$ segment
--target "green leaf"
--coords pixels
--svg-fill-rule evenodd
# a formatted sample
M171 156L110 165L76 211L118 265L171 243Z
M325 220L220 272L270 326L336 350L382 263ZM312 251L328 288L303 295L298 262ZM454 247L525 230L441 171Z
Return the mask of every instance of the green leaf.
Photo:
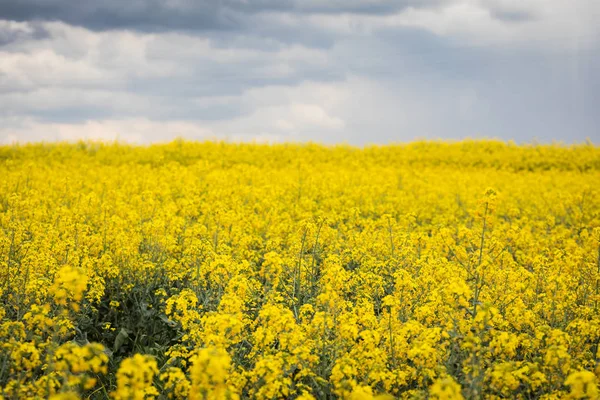
M160 320L167 324L167 325L171 327L175 327L177 326L177 322L170 320L166 315L162 314L159 315Z
M113 347L113 353L116 353L129 337L127 330L123 328L122 327L115 339Z

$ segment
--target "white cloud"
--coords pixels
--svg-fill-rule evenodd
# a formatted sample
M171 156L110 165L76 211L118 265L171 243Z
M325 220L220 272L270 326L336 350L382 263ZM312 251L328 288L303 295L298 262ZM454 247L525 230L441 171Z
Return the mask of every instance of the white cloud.
M337 35L349 35L370 36L384 29L409 28L416 28L428 31L440 36L451 38L465 45L491 45L508 44L546 49L571 48L576 40L580 46L596 46L600 38L600 26L597 22L600 18L600 3L596 0L575 0L569 1L551 0L449 0L427 7L409 7L392 14L367 14L355 13L333 14L325 13L297 14L289 12L272 12L264 13L257 18L263 24L274 24L291 29L305 28L314 30L321 29Z
M23 22L19 22L7 20L0 20L0 43L12 41L21 39L29 36L34 33L34 29L27 23Z
M183 137L195 140L205 140L217 137L211 130L199 124L181 121L152 121L144 118L123 120L86 121L75 123L43 123L26 118L12 120L12 127L0 127L0 137L5 143L39 141L68 141L89 140L112 141L116 140L129 143L144 143L171 140L177 137Z
M410 8L398 15L386 17L390 25L421 28L442 36L453 37L464 43L480 45L491 44L512 44L549 49L564 48L572 45L573 40L580 40L583 44L592 45L597 42L600 31L596 20L600 15L600 3L594 0L553 1L541 0L520 1L506 0L461 0L437 9L420 9ZM495 13L504 13L508 15L517 15L516 20L499 18Z
M0 84L4 89L34 89L41 86L64 85L77 85L81 86L98 85L102 82L110 79L109 74L90 63L84 61L69 59L57 53L51 49L40 48L29 53L17 53L0 51Z
M273 86L252 89L241 95L241 103L245 105L248 112L240 117L214 122L210 125L215 132L219 132L231 137L241 137L248 135L255 137L263 134L296 141L309 139L314 136L326 141L330 138L339 138L344 135L346 126L342 109L336 108L336 98L342 95L344 83L311 83L307 82L293 87L279 86ZM325 96L319 98L319 94L330 94L329 98Z
M335 106L339 106L343 89L336 83L322 84L306 83L296 87L274 86L254 89L242 95L241 102L245 104L249 111L243 115L225 120L205 121L185 121L179 120L159 121L146 118L130 118L115 120L96 120L68 123L44 122L24 116L9 118L0 130L0 137L9 142L17 138L22 141L49 140L74 140L79 139L120 140L128 142L144 143L168 140L178 137L200 140L214 138L231 140L260 141L303 140L312 134L324 139L341 137L344 133L345 123L341 117L332 111ZM110 101L111 92L96 93L96 101L103 95L109 96L104 101ZM329 94L329 101L318 102L319 96ZM29 106L43 107L46 101L42 97L38 104ZM216 100L227 103L232 99L225 97ZM252 100L258 98L262 101L256 104ZM71 105L75 101L66 101Z
M123 31L95 32L57 22L40 24L47 36L41 39L30 37L11 43L0 50L0 84L5 90L25 90L52 86L90 88L113 88L125 85L132 78L168 77L176 71L174 64L157 61L150 61L145 54L145 48L152 37ZM25 24L26 28L32 29L30 25Z
M251 83L253 79L277 79L301 75L305 68L324 68L329 66L329 58L325 51L298 45L271 50L251 49L236 47L227 48L215 46L209 38L179 33L152 34L128 32L123 30L96 32L58 22L48 22L40 25L48 36L42 39L28 36L0 49L0 86L6 90L36 89L42 86L60 86L94 88L122 88L140 80L177 79L187 78L210 84L214 76ZM0 26L0 37L11 35L15 32L28 32L33 29L30 23L14 23L3 20Z

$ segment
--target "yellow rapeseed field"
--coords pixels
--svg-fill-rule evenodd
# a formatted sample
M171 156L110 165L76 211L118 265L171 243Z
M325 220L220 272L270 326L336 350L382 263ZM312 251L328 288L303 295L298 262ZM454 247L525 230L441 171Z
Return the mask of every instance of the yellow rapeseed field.
M149 147L91 143L0 146L0 394L1 398L224 399L392 399L600 398L600 148L593 145L518 145L494 141L428 142L361 148L346 146L189 143L180 141Z

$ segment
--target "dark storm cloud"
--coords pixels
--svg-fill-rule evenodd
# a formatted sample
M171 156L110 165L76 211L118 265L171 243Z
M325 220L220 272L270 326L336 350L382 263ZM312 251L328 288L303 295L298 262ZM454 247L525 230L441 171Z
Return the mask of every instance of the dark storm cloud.
M262 0L256 1L230 0L224 2L227 7L247 13L252 13L270 11L305 13L316 13L331 14L348 13L372 15L382 15L397 12L409 7L429 7L445 3L445 0L331 0L327 1L313 0Z
M102 30L119 28L143 31L188 30L194 31L229 30L242 29L246 23L245 16L265 12L318 13L332 14L343 13L353 13L375 15L389 14L410 7L425 7L441 3L445 0L339 0L326 2L301 0L205 0L201 1L185 0L106 0L102 1L92 0L5 0L0 3L0 19L23 21L39 20L46 21L59 21L96 30Z
M20 21L38 20L47 21L59 21L96 30L102 30L119 28L146 31L160 31L172 29L197 30L232 29L239 24L232 15L228 15L228 9L217 6L215 1L205 1L174 6L169 6L168 2L159 0L134 0L130 1L110 0L105 1L87 0L76 1L64 0L24 0L12 1L0 1L0 16L5 19Z
M0 47L8 45L14 43L26 40L38 40L46 38L50 35L47 31L41 24L32 23L28 24L26 28L6 29L2 29L2 26L0 26ZM6 21L0 21L0 24L7 24L12 22Z
M530 21L536 18L537 16L531 12L522 10L509 10L500 8L496 8L492 7L489 10L491 16L496 19L505 22L513 22L517 23L526 22Z

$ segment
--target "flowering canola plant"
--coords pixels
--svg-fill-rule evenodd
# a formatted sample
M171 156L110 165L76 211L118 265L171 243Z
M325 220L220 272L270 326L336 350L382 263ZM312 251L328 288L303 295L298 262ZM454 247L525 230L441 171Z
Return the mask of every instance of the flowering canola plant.
M147 147L97 143L13 145L0 148L0 398L221 399L504 399L600 399L600 148L593 145L519 145L494 141L426 142L361 148L307 144L258 145L178 142Z

